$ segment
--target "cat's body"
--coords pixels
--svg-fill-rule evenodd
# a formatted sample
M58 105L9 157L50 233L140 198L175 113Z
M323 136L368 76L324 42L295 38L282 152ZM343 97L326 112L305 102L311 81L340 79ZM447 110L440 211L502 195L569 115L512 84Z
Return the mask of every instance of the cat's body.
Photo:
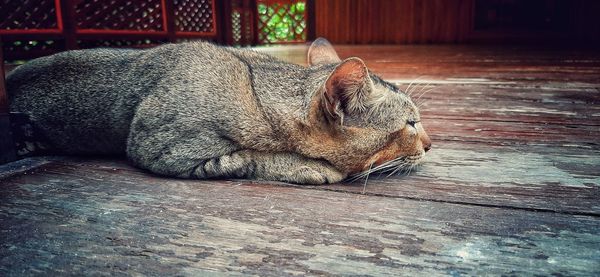
M349 174L363 170L365 161L350 162L351 152L374 143L381 144L381 137L365 136L365 145L345 139L357 130L337 130L335 117L331 117L321 109L324 103L320 94L335 69L340 67L336 62L307 67L286 63L269 56L251 51L219 47L202 42L198 43L170 44L146 50L103 49L72 51L38 59L19 67L9 74L7 81L11 111L26 113L47 139L50 148L57 152L71 154L114 154L125 153L135 165L163 175L190 178L237 177L287 181L299 183L323 183L340 181ZM347 115L359 125L371 124ZM377 150L372 153L362 153L363 158L370 158Z

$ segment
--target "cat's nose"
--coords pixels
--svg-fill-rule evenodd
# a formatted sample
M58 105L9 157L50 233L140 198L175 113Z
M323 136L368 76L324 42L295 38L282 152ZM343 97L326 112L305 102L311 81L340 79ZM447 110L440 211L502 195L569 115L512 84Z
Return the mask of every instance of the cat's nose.
M432 144L431 141L426 141L423 145L424 151L427 152L431 149Z
M432 144L431 140L427 134L423 132L423 133L420 138L423 148L425 152L429 151L431 148Z

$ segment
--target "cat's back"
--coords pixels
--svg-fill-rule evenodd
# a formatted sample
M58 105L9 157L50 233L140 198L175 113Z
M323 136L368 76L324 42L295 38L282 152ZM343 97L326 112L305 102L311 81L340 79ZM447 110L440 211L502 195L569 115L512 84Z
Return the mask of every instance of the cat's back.
M139 51L135 50L121 50L101 49L96 49L68 51L35 59L15 68L7 77L7 85L12 96L21 91L17 88L31 83L29 81L46 82L52 82L58 80L56 77L63 76L67 78L76 76L80 78L82 74L95 71L96 68L109 66L117 69L120 64L125 64L133 58L138 55Z
M36 59L18 67L7 76L7 87L11 111L26 114L43 136L48 138L50 147L61 152L72 153L123 153L128 130L128 123L133 113L132 108L139 100L138 93L144 89L139 84L148 84L143 76L137 76L145 50L107 49L69 51Z

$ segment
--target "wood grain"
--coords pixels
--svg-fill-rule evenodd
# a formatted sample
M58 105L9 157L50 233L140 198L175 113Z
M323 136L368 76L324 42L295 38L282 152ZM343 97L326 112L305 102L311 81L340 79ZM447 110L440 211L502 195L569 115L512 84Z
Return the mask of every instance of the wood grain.
M387 43L455 42L463 41L472 30L469 26L472 19L471 15L473 0L456 0L450 1L428 0L423 1L413 0L366 0L352 1L325 0L316 2L315 13L316 35L326 37L335 43L352 44Z
M346 275L357 274L375 276L404 274L413 275L534 275L595 275L600 273L597 258L600 253L600 221L597 217L569 215L412 200L228 181L203 181L168 179L149 176L118 161L85 161L81 160L45 164L34 171L3 179L0 194L0 257L0 273L11 275L32 272L55 274L93 275L97 274L198 275L232 272L273 276L301 274L318 275Z
M585 0L571 1L538 1L529 5L514 5L513 1L466 0L320 0L316 2L315 12L316 35L328 38L334 43L345 44L392 44L478 42L501 44L511 43L515 44L549 42L556 44L582 44L597 43L600 32L600 24L596 17L600 9L598 2ZM489 29L476 25L476 18L490 19L499 26ZM526 8L530 18L537 18L538 22L530 21L519 21L517 13ZM490 3L501 4L491 10L475 9L481 4ZM545 13L544 8L561 6ZM556 22L560 22L559 26L551 27Z
M407 176L388 177L375 175L370 177L366 187L363 181L358 181L352 184L338 184L314 189L344 191L409 199L446 202L529 210L546 211L571 214L580 214L600 216L600 171L597 170L600 163L600 151L582 150L573 147L507 146L497 146L479 143L437 142L422 166Z

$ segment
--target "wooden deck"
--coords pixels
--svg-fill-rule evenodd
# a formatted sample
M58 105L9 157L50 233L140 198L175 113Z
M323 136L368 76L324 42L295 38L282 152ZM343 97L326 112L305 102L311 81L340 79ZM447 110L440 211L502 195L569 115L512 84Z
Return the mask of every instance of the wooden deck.
M0 275L46 274L107 275L137 274L163 276L243 273L262 275L422 275L515 275L600 276L600 53L595 51L519 47L437 46L337 47L341 57L360 56L373 71L405 88L414 80L416 99L422 91L422 121L433 141L433 147L422 167L408 176L370 179L366 186L362 182L324 186L301 186L279 183L263 183L240 180L204 181L160 178L131 167L123 160L57 157L32 158L0 166ZM297 63L304 63L304 47L289 47L260 49Z

